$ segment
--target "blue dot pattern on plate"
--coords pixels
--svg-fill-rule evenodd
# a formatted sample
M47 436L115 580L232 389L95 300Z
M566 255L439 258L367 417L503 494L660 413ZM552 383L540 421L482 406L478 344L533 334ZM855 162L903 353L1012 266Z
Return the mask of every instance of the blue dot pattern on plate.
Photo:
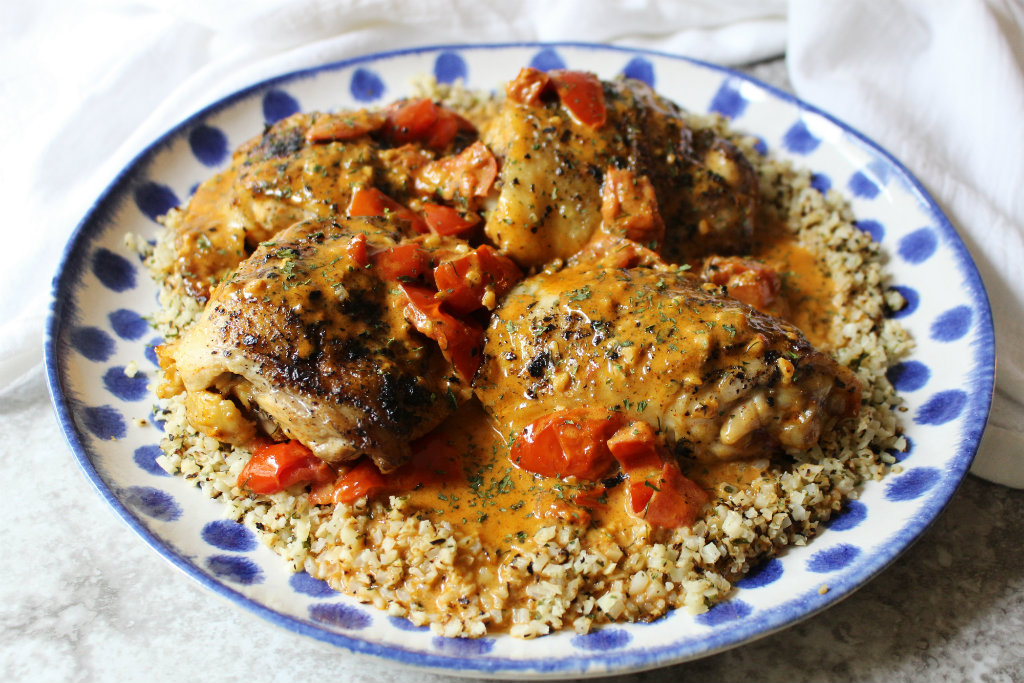
M418 626L414 624L409 620L403 617L389 616L388 619L389 623L396 628L404 631L417 632L430 630L428 626Z
M205 542L222 550L241 552L247 552L253 550L258 546L254 534L242 524L231 520L216 520L207 524L202 528L201 536Z
M925 227L910 233L899 240L898 253L903 260L912 264L918 264L924 262L934 254L938 246L937 236L932 229Z
M289 584L294 591L307 595L315 597L328 597L337 594L326 581L314 578L304 571L300 571L293 574L289 579Z
M435 649L446 654L463 657L469 657L485 655L491 651L495 645L495 641L490 638L468 639L470 638L447 638L439 636L432 639L432 644Z
M453 83L461 78L464 82L468 77L468 68L466 62L457 52L446 51L439 54L435 60L434 67L434 75L438 83Z
M861 502L854 500L848 500L840 512L832 517L826 524L828 528L834 531L845 531L856 527L864 521L867 517L867 507Z
M841 544L834 547L820 551L812 555L807 562L807 569L812 572L819 573L828 573L842 569L850 565L861 553L860 548L849 544Z
M174 521L181 516L182 510L172 496L156 488L139 486L134 486L125 490L121 499L130 507L154 519L166 522Z
M874 199L880 192L879 186L864 172L858 171L851 176L847 186L850 192L856 197L867 199Z
M919 408L913 419L915 423L922 425L939 425L947 423L957 418L962 412L968 401L967 392L957 389L938 392Z
M888 483L885 492L886 498L891 501L909 501L920 497L934 486L941 477L940 471L930 467L920 467L908 471Z
M861 230L869 234L875 242L880 242L883 240L885 233L885 228L881 223L875 220L861 220L855 221L855 225Z
M146 343L144 350L144 357L148 360L155 366L160 365L156 354L156 347L162 344L164 340L160 337L155 337Z
M695 620L707 626L716 626L745 618L752 613L753 609L751 605L739 599L734 598L714 605L706 612L697 616Z
M973 312L969 306L962 305L953 308L939 315L932 324L930 331L931 338L937 341L944 342L956 341L966 335L970 329L973 321Z
M553 48L545 48L537 53L530 61L530 66L541 71L547 71L566 68L566 64L560 55Z
M111 406L103 406L82 408L81 417L86 429L96 437L104 440L122 438L126 435L126 424L120 412Z
M757 138L753 144L753 149L760 155L765 157L768 153L768 146L762 138Z
M832 188L832 180L826 173L813 173L810 180L810 185L824 195Z
M625 66L622 72L625 77L641 81L653 88L655 87L655 75L654 68L650 61L639 56L631 59Z
M887 378L898 391L908 392L917 390L925 386L931 376L931 372L928 366L918 361L910 360L894 364L886 373Z
M309 606L309 612L310 618L317 622L345 629L354 630L364 629L370 625L371 619L369 615L361 609L340 603L322 603Z
M116 292L122 292L132 289L136 286L136 269L131 262L122 256L104 248L99 248L93 255L91 266L93 273L102 284L109 289Z
M385 92L385 84L377 74L365 68L359 68L354 71L349 86L350 93L357 101L364 102L372 102L382 97Z
M264 119L268 124L272 124L296 113L300 112L300 104L291 95L284 91L279 89L271 89L264 94L262 102L262 110Z
M809 154L815 150L821 143L821 139L815 136L808 128L806 124L803 120L797 120L786 132L783 137L782 143L783 147L794 154L805 155Z
M137 187L134 192L134 200L139 210L151 220L155 221L180 204L177 196L172 189L165 185L153 182L144 182Z
M225 555L214 555L207 558L205 562L207 568L214 576L242 585L251 585L263 582L265 577L261 568L253 561L243 556Z
M715 112L732 119L740 117L746 110L748 102L734 85L727 78L720 86L713 97L709 107L709 112Z
M108 318L115 333L121 338L127 340L136 340L141 338L149 329L149 325L145 319L135 311L127 309L119 309L109 314Z
M904 318L914 313L917 309L920 303L920 296L915 289L905 286L894 286L893 289L897 291L905 300L905 304L899 311L892 311L888 316L892 318Z
M894 449L888 449L888 452L894 457L897 462L901 462L909 457L913 452L914 444L910 437L904 434L903 437L906 444L903 450L901 451Z
M163 454L158 445L145 445L136 449L133 454L133 462L141 469L150 474L157 476L170 476L155 460Z
M629 632L622 629L605 628L583 635L577 635L572 640L573 646L579 649L594 651L607 651L621 648L629 644L633 638Z
M777 559L773 558L765 562L762 562L736 583L738 587L746 589L758 588L775 582L782 576L783 570L783 564Z
M162 414L158 414L153 410L151 410L149 415L150 421L155 427L161 431L165 430L166 417Z
M136 372L131 378L127 375L123 366L113 366L108 369L103 377L103 385L111 394L124 401L139 401L148 396L148 376L142 372Z
M70 345L89 360L100 362L108 360L115 350L115 342L111 336L99 328L89 326L76 328L70 334Z
M225 133L218 128L204 124L200 124L191 131L188 138L192 154L204 165L210 167L217 166L226 160L229 154L228 139Z

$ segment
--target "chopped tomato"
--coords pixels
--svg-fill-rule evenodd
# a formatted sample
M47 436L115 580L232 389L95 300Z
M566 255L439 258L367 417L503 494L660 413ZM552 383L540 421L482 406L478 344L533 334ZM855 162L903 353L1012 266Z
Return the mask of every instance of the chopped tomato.
M450 202L459 197L467 202L475 198L484 197L489 193L498 173L498 161L483 142L477 141L467 147L457 155L447 156L427 164L418 172L415 182L416 190L423 196L436 196Z
M328 464L314 455L308 448L296 440L286 442L266 444L256 447L251 458L240 473L237 482L238 488L246 488L256 493L265 494L277 493L299 483L308 483L319 484L333 480L335 472Z
M608 268L632 268L638 266L650 266L662 263L661 257L655 252L644 246L624 237L611 235L602 231L594 232L594 236L573 259L580 261L597 261L602 265Z
M556 70L548 74L563 105L577 122L592 128L599 128L605 124L607 115L603 86L601 82L594 74L580 71Z
M397 145L418 141L435 150L442 150L452 143L459 130L473 130L473 126L461 116L449 109L439 106L429 99L414 99L398 103L387 112L386 121L383 126L383 133L391 142Z
M510 455L512 462L523 469L547 477L573 477L593 481L606 472L614 460L607 446L607 438L621 426L621 416L617 412L603 409L577 408L553 412L536 420L526 427L512 445Z
M668 461L664 464L660 477L655 481L645 480L642 485L650 488L652 492L647 503L641 508L642 512L637 512L634 499L634 512L640 515L653 526L668 528L692 526L700 513L702 507L708 500L708 494L697 484L685 476L674 461ZM633 482L630 488L631 496L637 483Z
M714 256L707 259L704 265L702 276L707 281L726 287L730 296L757 309L771 313L775 313L771 308L780 298L782 287L782 281L777 271L766 264L755 260L738 257L722 257Z
M436 431L410 444L413 452L410 460L393 472L383 475L369 457L363 457L347 472L312 489L309 495L310 502L315 505L325 505L341 503L351 503L363 497L389 492L409 491L421 486L438 484L450 480L461 473L461 461L455 448L447 443L447 436Z
M372 495L385 489L388 485L388 481L369 457L364 456L346 473L337 478L330 490L329 494L324 496L321 490L316 491L316 496L311 495L311 500L314 504L341 503L351 504L362 497Z
M488 289L493 292L495 302L512 288L522 277L522 272L516 264L489 245L482 245L474 251L448 262L442 263L434 269L434 277L439 297L449 309L458 314L467 314L482 307L486 307Z
M416 279L431 272L431 260L430 253L413 242L407 242L383 250L375 254L372 259L379 276L383 279L408 281Z
M623 236L636 242L655 248L663 242L665 234L665 227L659 212L656 195L652 184L646 175L635 176L632 171L611 166L606 171L601 193L602 230L610 234Z
M407 300L403 313L406 319L421 333L437 342L445 358L451 362L462 379L467 382L471 381L480 363L483 343L483 328L473 320L461 320L441 310L441 302L430 288L403 284L399 284L400 288Z
M442 236L455 235L460 235L470 230L480 222L480 216L475 213L462 213L454 208L444 205L432 203L424 203L422 207L426 223L431 232Z
M366 110L353 111L320 117L307 131L306 138L308 142L315 143L350 140L380 129L387 120L383 113Z
M548 73L529 67L523 67L515 78L506 84L506 94L509 99L522 104L534 106L540 105L542 96L553 87Z
M376 188L360 186L354 191L347 210L347 216L378 216L398 219L408 223L412 230L418 233L425 233L429 230L422 217Z
M656 435L649 423L635 419L617 431L608 439L607 446L624 471L628 473L642 469L660 468L662 464L662 457Z
M362 233L355 234L346 247L346 253L352 261L361 267L365 267L369 263L369 259L367 249L366 235Z

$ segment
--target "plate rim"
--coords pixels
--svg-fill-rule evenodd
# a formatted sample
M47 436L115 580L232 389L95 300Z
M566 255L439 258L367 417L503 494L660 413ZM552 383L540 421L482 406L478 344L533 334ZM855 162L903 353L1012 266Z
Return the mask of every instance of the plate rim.
M882 146L844 121L786 91L732 68L672 52L577 41L519 41L515 42L451 43L410 47L371 53L292 70L254 82L190 113L156 137L126 163L87 210L66 241L52 283L43 341L44 365L50 399L67 444L91 486L122 520L164 559L216 595L288 631L395 664L463 676L487 673L493 676L546 678L553 675L604 676L661 667L701 658L748 643L790 627L829 608L863 587L907 551L942 513L961 484L979 448L991 405L995 382L995 344L991 304L979 270L958 230L912 172ZM886 548L899 544L896 550L866 564L854 584L833 592L794 617L771 620L769 614L722 638L710 638L701 646L672 654L680 648L671 644L638 653L586 653L556 660L552 669L543 668L540 661L493 657L478 659L459 654L423 653L325 630L257 602L206 573L159 538L120 499L98 471L72 415L73 392L65 383L59 348L60 331L73 322L78 309L71 295L87 263L82 247L103 233L113 204L120 200L135 177L142 175L156 157L194 123L210 117L257 93L281 84L384 59L447 51L478 51L518 48L557 49L566 48L656 57L704 68L758 87L803 112L820 116L847 135L856 145L891 165L919 206L929 215L945 246L950 248L978 315L973 363L966 374L973 380L971 397L974 404L965 419L960 442L952 446L955 454L923 508L888 541ZM757 627L766 618L770 623Z

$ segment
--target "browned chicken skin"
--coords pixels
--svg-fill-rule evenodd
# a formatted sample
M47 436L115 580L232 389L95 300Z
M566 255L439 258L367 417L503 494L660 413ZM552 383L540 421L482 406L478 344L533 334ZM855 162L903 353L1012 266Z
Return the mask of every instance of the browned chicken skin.
M758 212L758 179L750 164L732 144L708 130L695 130L686 124L678 107L636 80L621 80L603 83L608 120L597 128L580 124L554 99L546 103L526 104L507 97L500 113L481 135L503 161L500 194L484 228L495 244L524 266L533 266L575 254L599 230L635 239L663 253L670 261L677 262L713 253L743 253L749 245ZM620 215L630 215L630 204L653 214L639 234L630 234L631 223L614 220ZM610 182L636 186L631 198L620 191L609 216Z
M349 219L343 221L320 219L296 224L260 246L232 277L215 288L201 318L179 340L158 350L162 364L171 379L161 393L172 395L184 388L186 412L194 427L220 440L249 446L261 427L277 439L297 439L327 462L346 462L367 453L383 472L397 468L409 455L409 442L429 432L469 396L470 388L458 380L450 363L406 321L395 283L383 280L365 255L394 246L401 234L383 219Z
M329 130L329 123L349 120L358 113L298 113L269 126L263 134L246 142L234 153L230 167L200 185L182 213L178 227L176 272L181 275L187 294L204 300L212 287L261 243L298 221L344 215L357 187L376 187L401 203L412 195L414 173L437 156L418 142L389 148L368 133L342 140L316 137L316 131Z
M542 273L523 280L497 309L487 332L484 359L474 384L477 395L505 433L517 432L534 419L559 409L586 406L617 407L629 416L655 424L678 453L705 460L757 457L777 449L809 449L838 419L857 414L860 386L851 372L812 347L795 327L723 295L720 289L672 266L618 267L620 258L583 260L555 273Z

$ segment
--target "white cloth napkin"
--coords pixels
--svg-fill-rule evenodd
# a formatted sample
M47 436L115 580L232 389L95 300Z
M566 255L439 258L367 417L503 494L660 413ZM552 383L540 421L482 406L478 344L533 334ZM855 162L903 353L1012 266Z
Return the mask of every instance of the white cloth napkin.
M914 173L945 211L964 240L978 266L990 299L996 328L997 386L988 428L972 471L981 477L1024 489L1024 199L1024 6L998 0L842 3L795 0L790 4L787 59L790 77L799 96L848 122L890 151Z
M1024 332L1024 295L1012 276L1023 267L1021 198L1013 194L1021 179L1021 127L1011 119L1024 110L1020 9L974 2L819 3L776 0L523 0L436 0L429 2L394 0L136 0L38 0L6 7L0 33L0 154L8 163L1 237L15 255L0 270L0 398L17 393L41 361L40 340L51 278L68 235L115 174L160 133L203 106L254 81L296 69L366 53L409 46L447 43L574 40L658 49L734 66L782 55L786 49L797 94L858 127L893 152L915 173L948 211L980 265L997 317L1001 377L992 426L975 469L980 475L1024 488L1024 353L1017 341Z

